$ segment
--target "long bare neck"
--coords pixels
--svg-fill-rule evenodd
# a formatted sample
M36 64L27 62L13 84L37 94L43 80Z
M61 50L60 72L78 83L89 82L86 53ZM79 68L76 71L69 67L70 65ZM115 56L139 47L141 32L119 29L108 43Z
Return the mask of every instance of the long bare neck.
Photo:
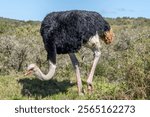
M49 70L47 74L46 75L41 72L43 71L39 70L41 69L37 67L37 70L34 75L39 79L42 80L49 80L53 78L51 77L53 77L55 73L56 65L54 64L50 61L49 62Z

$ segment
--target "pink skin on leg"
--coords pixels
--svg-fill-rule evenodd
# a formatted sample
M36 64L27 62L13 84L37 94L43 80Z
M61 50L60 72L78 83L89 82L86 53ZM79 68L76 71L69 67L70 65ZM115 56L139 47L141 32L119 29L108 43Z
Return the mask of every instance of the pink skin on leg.
M77 83L78 90L78 94L81 95L83 95L82 83L80 75L79 64L77 59L74 53L70 53L69 55L72 62L73 66L75 70Z
M87 81L88 89L89 93L92 93L93 89L93 87L92 83L95 70L98 62L101 54L99 50L94 50L94 59L92 67L89 75Z

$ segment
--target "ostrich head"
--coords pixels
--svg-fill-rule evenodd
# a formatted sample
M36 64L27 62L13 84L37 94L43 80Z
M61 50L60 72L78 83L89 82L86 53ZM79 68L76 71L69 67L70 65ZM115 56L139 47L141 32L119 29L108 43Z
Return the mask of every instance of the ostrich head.
M114 34L111 28L109 31L104 32L104 33L102 37L102 38L106 44L110 44L113 40L114 36Z
M46 75L42 73L42 72L39 67L35 64L30 64L27 68L27 72L24 74L27 75L32 74L38 78L39 79L43 81L44 80L50 80L54 75L56 67L56 65L55 65L50 62L49 63L49 70L47 74Z
M27 73L26 71L25 75L33 74L31 73L36 74L34 73L38 70L36 65L34 64L30 64L27 68Z

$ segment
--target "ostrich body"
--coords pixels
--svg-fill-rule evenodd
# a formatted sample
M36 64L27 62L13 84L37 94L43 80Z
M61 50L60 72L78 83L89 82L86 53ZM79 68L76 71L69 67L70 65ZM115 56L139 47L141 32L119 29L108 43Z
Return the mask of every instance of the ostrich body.
M94 53L94 59L92 67L87 80L88 90L91 92L93 89L92 82L95 69L101 54L100 50L101 46L100 39L101 39L107 44L111 43L113 38L113 33L110 27L110 26L103 18L99 13L90 11L74 10L73 11L55 12L53 12L47 15L42 22L41 27L41 36L42 36L46 51L47 51L47 58L49 62L49 71L47 75L43 74L41 70L34 64L29 65L27 74L33 72L35 76L41 80L49 80L54 76L56 67L56 54L69 54L71 60L74 68L75 69L76 77L77 81L78 93L81 94L83 93L82 84L80 76L79 63L75 55L75 53L79 51L83 45L84 46L90 48Z

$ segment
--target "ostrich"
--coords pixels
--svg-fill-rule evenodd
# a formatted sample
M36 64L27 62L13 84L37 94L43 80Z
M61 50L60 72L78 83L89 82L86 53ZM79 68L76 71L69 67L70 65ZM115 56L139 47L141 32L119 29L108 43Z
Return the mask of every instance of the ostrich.
M110 26L103 18L99 13L91 11L77 10L70 10L72 11L53 12L47 15L44 19L41 24L41 28L40 30L44 45L47 52L47 58L49 62L49 71L46 75L42 73L42 71L35 64L31 64L28 66L26 75L32 73L38 78L41 80L49 80L54 76L56 67L56 54L69 54L72 63L76 74L77 86L79 95L84 93L82 86L82 82L80 76L79 63L76 57L75 53L77 53L81 48L83 46L90 48L93 51L94 55L94 59L93 64L91 68L91 70L88 76L87 83L88 91L91 92L93 91L93 86L92 84L94 72L96 68L96 66L99 60L101 53L100 49L101 47L100 39L104 41L106 44L110 44L112 42L113 38L113 34L112 30Z

